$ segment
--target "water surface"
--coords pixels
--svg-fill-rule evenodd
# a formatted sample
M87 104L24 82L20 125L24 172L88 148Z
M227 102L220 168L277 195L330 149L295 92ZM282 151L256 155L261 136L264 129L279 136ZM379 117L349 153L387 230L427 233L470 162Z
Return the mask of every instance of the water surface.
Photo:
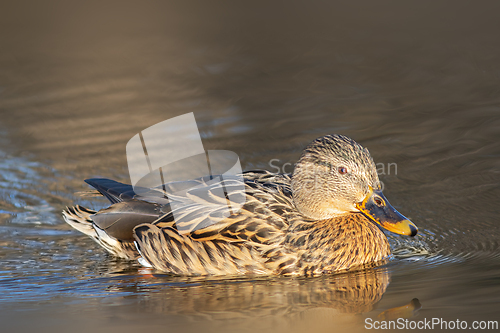
M500 197L500 57L498 3L364 1L348 4L313 2L305 4L254 2L245 5L229 2L191 3L176 1L168 3L71 3L0 4L0 245L0 321L9 331L104 330L203 331L334 331L342 329L364 331L364 320L417 299L421 305L412 320L439 318L450 320L499 320L500 268L498 205ZM387 265L359 272L313 278L254 277L204 278L174 277L141 269L139 265L110 257L91 240L64 224L60 212L65 206L77 203L95 210L106 206L105 199L82 197L76 193L88 189L82 179L102 176L128 183L125 153L126 142L140 130L166 119L194 111L206 149L225 149L237 152L244 168L290 172L303 147L316 137L331 133L348 135L369 149L376 162L386 167L380 174L390 203L419 226L421 233L413 239L389 235L395 256Z

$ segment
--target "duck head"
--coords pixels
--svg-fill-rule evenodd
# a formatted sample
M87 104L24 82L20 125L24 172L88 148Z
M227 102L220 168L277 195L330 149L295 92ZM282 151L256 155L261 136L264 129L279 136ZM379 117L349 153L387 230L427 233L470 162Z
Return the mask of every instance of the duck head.
M318 220L334 218L347 214L362 213L368 218L391 232L404 235L415 236L418 231L417 227L409 220L393 208L383 194L377 173L375 164L368 150L349 138L341 135L328 135L317 139L307 146L295 166L292 178L292 189L294 202L298 210L307 217Z

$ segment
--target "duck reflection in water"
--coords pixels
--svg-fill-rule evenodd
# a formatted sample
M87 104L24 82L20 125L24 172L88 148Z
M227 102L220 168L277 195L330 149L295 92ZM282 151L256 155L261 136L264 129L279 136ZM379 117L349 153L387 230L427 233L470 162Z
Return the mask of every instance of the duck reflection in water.
M265 325L270 324L266 320L284 324L283 328L299 324L311 324L314 328L320 318L322 323L354 322L361 323L364 317L358 315L371 312L376 318L377 305L382 298L390 282L390 272L383 266L376 268L367 268L363 270L310 278L298 277L290 278L249 276L245 277L192 277L172 276L151 272L141 275L130 275L125 272L117 274L110 282L109 292L128 295L137 295L142 301L129 304L130 308L125 311L139 315L143 313L157 313L192 321L209 319L218 322L227 324L229 320L236 320L240 323L252 323L256 318ZM410 305L387 310L381 313L378 320L391 320L399 318L410 318L417 310ZM128 304L125 296L124 303Z

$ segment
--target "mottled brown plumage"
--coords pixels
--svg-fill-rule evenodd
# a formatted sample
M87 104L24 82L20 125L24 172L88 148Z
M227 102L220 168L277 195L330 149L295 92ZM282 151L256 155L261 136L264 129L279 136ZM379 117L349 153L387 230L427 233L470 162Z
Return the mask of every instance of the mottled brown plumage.
M169 273L185 275L266 274L301 275L317 275L351 269L369 264L379 264L391 254L386 236L374 222L394 223L384 216L381 221L373 218L392 208L381 194L380 185L373 161L367 150L349 138L338 135L329 135L313 141L304 151L292 175L271 173L266 171L244 172L244 193L247 201L242 208L223 220L216 219L220 214L220 202L227 200L217 195L217 184L208 185L208 194L187 190L180 196L166 198L135 194L131 186L109 180L93 179L87 181L114 204L109 208L96 212L77 206L63 211L66 221L77 229L89 235L111 253L123 258L139 260L144 264ZM169 202L187 202L182 208L175 211L175 220ZM397 223L412 224L398 213ZM238 179L225 183L225 188L238 185ZM414 236L416 228L405 232Z

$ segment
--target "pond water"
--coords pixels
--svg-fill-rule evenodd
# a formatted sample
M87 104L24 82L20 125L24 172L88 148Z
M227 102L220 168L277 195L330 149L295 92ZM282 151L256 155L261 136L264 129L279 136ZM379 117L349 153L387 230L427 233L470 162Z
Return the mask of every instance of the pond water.
M500 62L498 2L437 1L433 2L366 1L344 4L315 1L301 4L256 2L245 4L221 1L203 2L136 3L123 1L100 3L35 2L0 5L0 274L0 319L5 332L43 331L95 331L234 332L365 331L366 320L403 317L413 321L433 320L500 321L500 226L498 217L500 194ZM106 200L77 195L88 188L83 179L100 176L129 183L125 152L126 142L138 132L160 121L194 111L205 148L232 150L239 155L243 168L290 172L303 147L316 137L332 133L345 134L371 150L390 202L422 231L413 239L388 234L395 257L387 265L362 271L311 278L261 277L177 277L143 269L137 264L113 258L62 220L61 210L76 203L96 210L107 206Z

